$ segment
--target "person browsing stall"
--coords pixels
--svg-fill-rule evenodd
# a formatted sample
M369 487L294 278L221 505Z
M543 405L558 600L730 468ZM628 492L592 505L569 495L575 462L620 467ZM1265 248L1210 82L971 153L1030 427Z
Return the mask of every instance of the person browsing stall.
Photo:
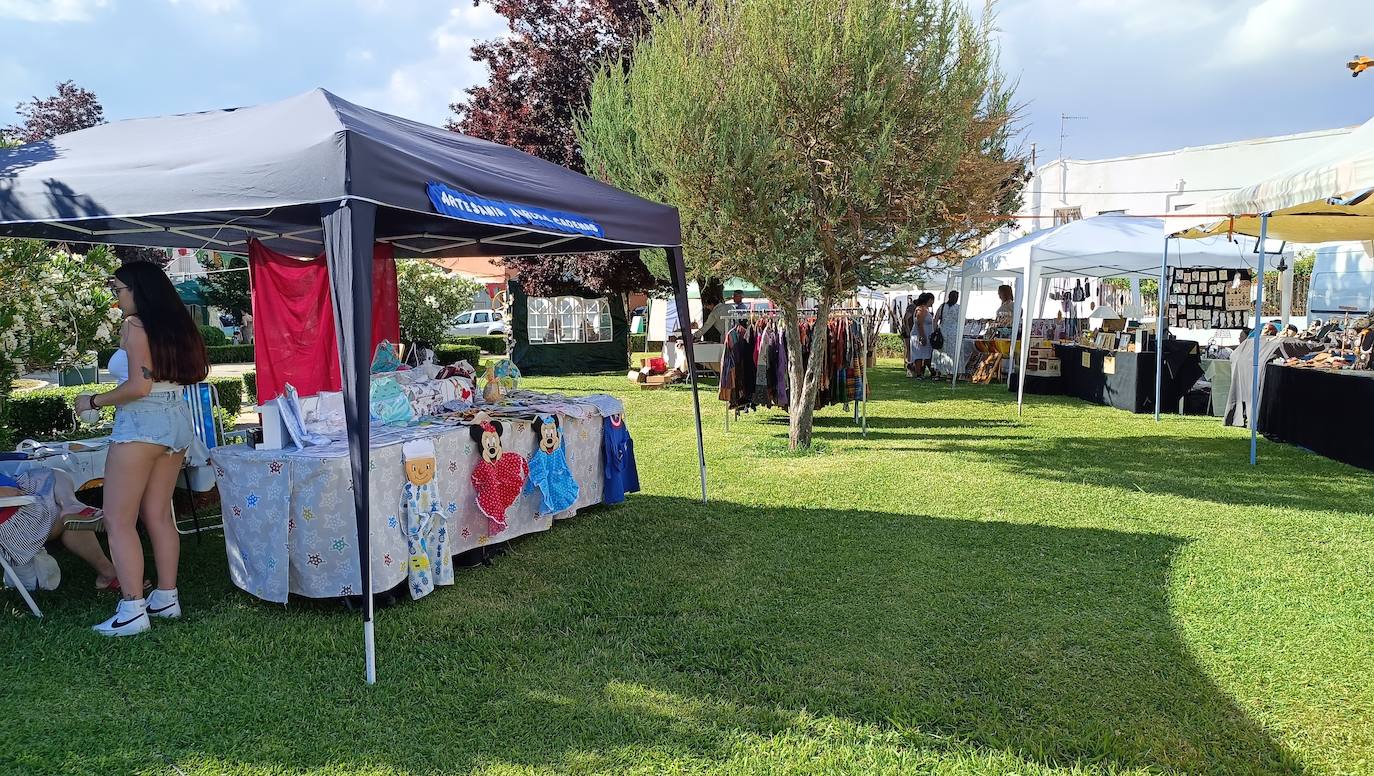
M176 479L189 452L202 459L206 449L194 433L190 409L182 399L181 387L203 381L209 372L205 343L168 277L157 265L143 261L122 265L108 282L124 317L119 348L111 358L107 368L119 383L112 391L75 397L76 411L116 407L114 427L105 462L103 523L123 596L113 616L93 628L104 636L126 636L149 630L151 617L176 618L182 613L177 588L179 540L170 506ZM144 551L135 525L140 519L151 541L157 575L157 586L144 600Z

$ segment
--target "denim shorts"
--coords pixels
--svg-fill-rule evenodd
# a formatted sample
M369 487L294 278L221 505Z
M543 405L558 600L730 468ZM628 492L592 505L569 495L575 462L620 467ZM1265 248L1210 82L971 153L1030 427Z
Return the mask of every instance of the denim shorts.
M142 442L160 445L167 448L169 454L191 449L201 443L195 435L190 409L179 392L155 392L117 408L111 441L116 443L125 442Z

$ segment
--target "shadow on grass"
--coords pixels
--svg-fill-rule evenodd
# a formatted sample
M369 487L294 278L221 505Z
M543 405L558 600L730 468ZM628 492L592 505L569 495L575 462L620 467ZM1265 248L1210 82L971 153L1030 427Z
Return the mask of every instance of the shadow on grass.
M87 634L56 601L53 622L0 620L0 640L24 671L0 670L8 688L28 698L27 722L9 726L7 750L38 770L104 766L121 771L145 764L153 751L174 762L215 769L376 768L383 772L469 769L499 764L558 769L802 769L818 749L859 771L873 753L918 752L923 758L1118 769L1296 773L1301 767L1194 664L1170 615L1168 570L1183 542L1169 536L850 511L784 509L640 496L624 508L592 512L524 542L494 567L462 572L455 587L379 614L380 684L362 686L356 618L259 604L229 589L214 541L189 549L188 621L158 625L150 636L110 644Z

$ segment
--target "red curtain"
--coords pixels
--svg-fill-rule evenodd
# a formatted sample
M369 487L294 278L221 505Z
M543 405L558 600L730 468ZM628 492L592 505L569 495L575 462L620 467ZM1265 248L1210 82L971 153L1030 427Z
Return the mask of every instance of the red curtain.
M282 255L253 240L248 246L254 322L257 401L261 404L278 396L287 382L294 386L302 397L341 389L340 364L326 260L323 254L309 260ZM399 318L395 261L391 245L378 243L374 248L372 318L372 348L383 339L399 342Z

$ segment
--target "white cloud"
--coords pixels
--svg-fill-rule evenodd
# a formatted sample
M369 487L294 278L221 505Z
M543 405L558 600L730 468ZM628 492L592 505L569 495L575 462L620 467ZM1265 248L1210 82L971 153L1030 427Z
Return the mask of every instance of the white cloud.
M375 55L371 50L363 49L353 49L348 52L347 56L349 61L361 63L372 63L375 59Z
M442 125L449 116L448 105L462 98L467 87L485 80L486 74L485 65L471 61L470 51L474 42L499 36L507 30L506 20L486 6L473 6L469 0L460 0L452 5L445 20L430 36L431 47L422 58L391 67L384 87L359 90L358 99L365 105L436 126Z
M21 21L36 22L83 22L92 20L94 11L108 6L108 0L0 0L0 18L14 18Z
M237 11L241 8L240 0L168 0L172 5L177 6L184 5L195 10L212 15L219 15Z
M1319 11L1303 0L1265 0L1250 9L1228 29L1208 64L1217 67L1242 67L1280 60L1326 55L1340 58L1359 49L1364 54L1374 40L1368 36L1374 25L1374 4L1366 0L1342 0L1321 7ZM1342 64L1332 59L1332 67Z

